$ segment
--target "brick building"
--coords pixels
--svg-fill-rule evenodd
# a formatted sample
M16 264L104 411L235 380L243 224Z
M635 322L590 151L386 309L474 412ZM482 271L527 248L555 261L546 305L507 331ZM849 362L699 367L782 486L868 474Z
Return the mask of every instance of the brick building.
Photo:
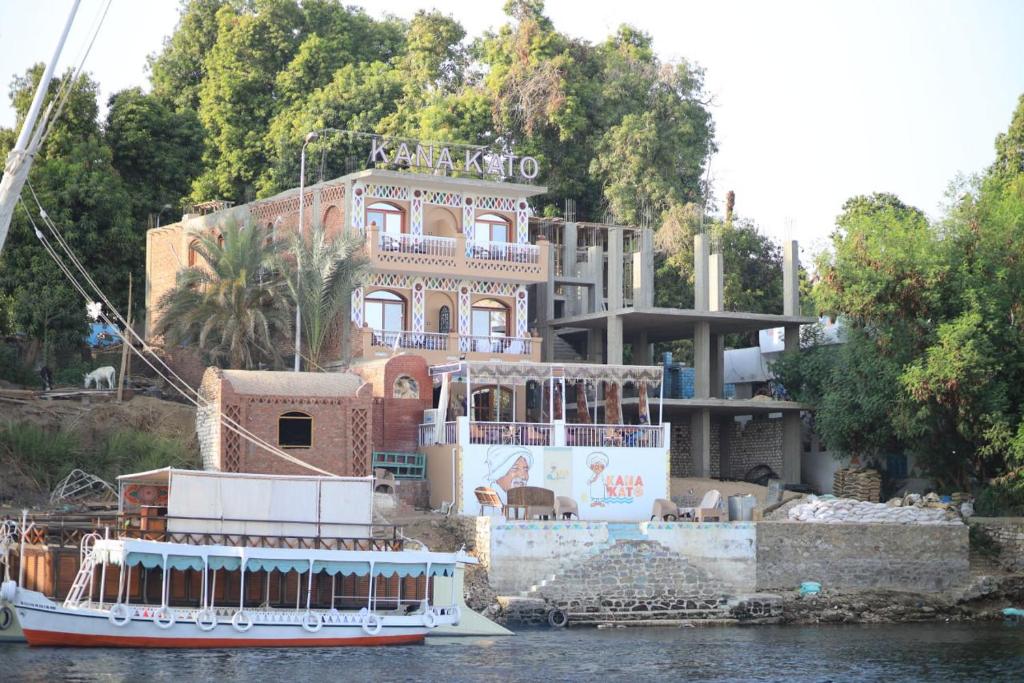
M373 403L372 389L360 376L352 373L303 373L209 369L204 374L200 392L207 403L197 411L197 430L204 467L211 470L279 474L309 474L308 470L273 455L226 426L222 420L223 415L262 440L324 470L342 476L366 476L370 474Z

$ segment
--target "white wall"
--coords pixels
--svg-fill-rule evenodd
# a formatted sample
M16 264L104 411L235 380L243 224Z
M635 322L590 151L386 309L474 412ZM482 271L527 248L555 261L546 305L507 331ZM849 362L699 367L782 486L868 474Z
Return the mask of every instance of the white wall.
M645 525L647 537L683 556L693 565L707 572L736 591L754 591L756 584L756 525L750 522L715 523L670 522L652 522Z

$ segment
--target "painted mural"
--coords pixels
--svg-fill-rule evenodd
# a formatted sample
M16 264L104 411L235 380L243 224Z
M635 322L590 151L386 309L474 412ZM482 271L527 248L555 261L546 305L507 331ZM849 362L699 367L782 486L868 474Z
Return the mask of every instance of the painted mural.
M554 447L503 445L469 445L462 449L462 511L472 515L480 508L473 492L478 485L493 488L504 503L507 499L507 491L516 486L536 486L552 490L556 496L567 496L577 502L581 519L600 521L637 521L649 519L655 498L667 498L668 455L664 449L624 447Z

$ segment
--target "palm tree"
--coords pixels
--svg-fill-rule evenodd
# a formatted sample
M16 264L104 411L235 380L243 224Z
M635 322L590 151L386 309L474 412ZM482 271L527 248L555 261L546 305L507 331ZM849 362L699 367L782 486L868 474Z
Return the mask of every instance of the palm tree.
M291 241L291 253L296 257L294 262L289 258L287 282L292 299L301 307L301 321L306 360L311 369L322 369L319 364L332 333L339 332L344 340L348 338L351 317L347 313L353 289L363 283L367 273L367 260L361 252L363 240L352 235L328 236L324 227L317 223L306 238L294 234Z
M291 306L287 286L281 273L280 244L268 239L267 230L253 224L240 226L236 223L228 223L218 237L208 234L198 236L192 248L203 261L178 272L176 287L162 297L158 303L161 313L155 330L171 346L196 344L208 363L221 367L251 369L282 366L282 340L291 338Z

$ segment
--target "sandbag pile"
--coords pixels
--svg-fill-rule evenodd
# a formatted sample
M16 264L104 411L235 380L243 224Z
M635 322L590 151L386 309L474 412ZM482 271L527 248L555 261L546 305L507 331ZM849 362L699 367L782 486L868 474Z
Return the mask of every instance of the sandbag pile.
M894 505L841 498L821 498L811 495L802 502L789 509L787 518L791 521L838 524L843 523L923 524L962 524L959 514L954 510L946 506L936 507L927 506L920 500L918 504L904 505Z
M878 502L881 497L881 475L876 469L845 468L834 473L833 492L837 497L865 501Z

